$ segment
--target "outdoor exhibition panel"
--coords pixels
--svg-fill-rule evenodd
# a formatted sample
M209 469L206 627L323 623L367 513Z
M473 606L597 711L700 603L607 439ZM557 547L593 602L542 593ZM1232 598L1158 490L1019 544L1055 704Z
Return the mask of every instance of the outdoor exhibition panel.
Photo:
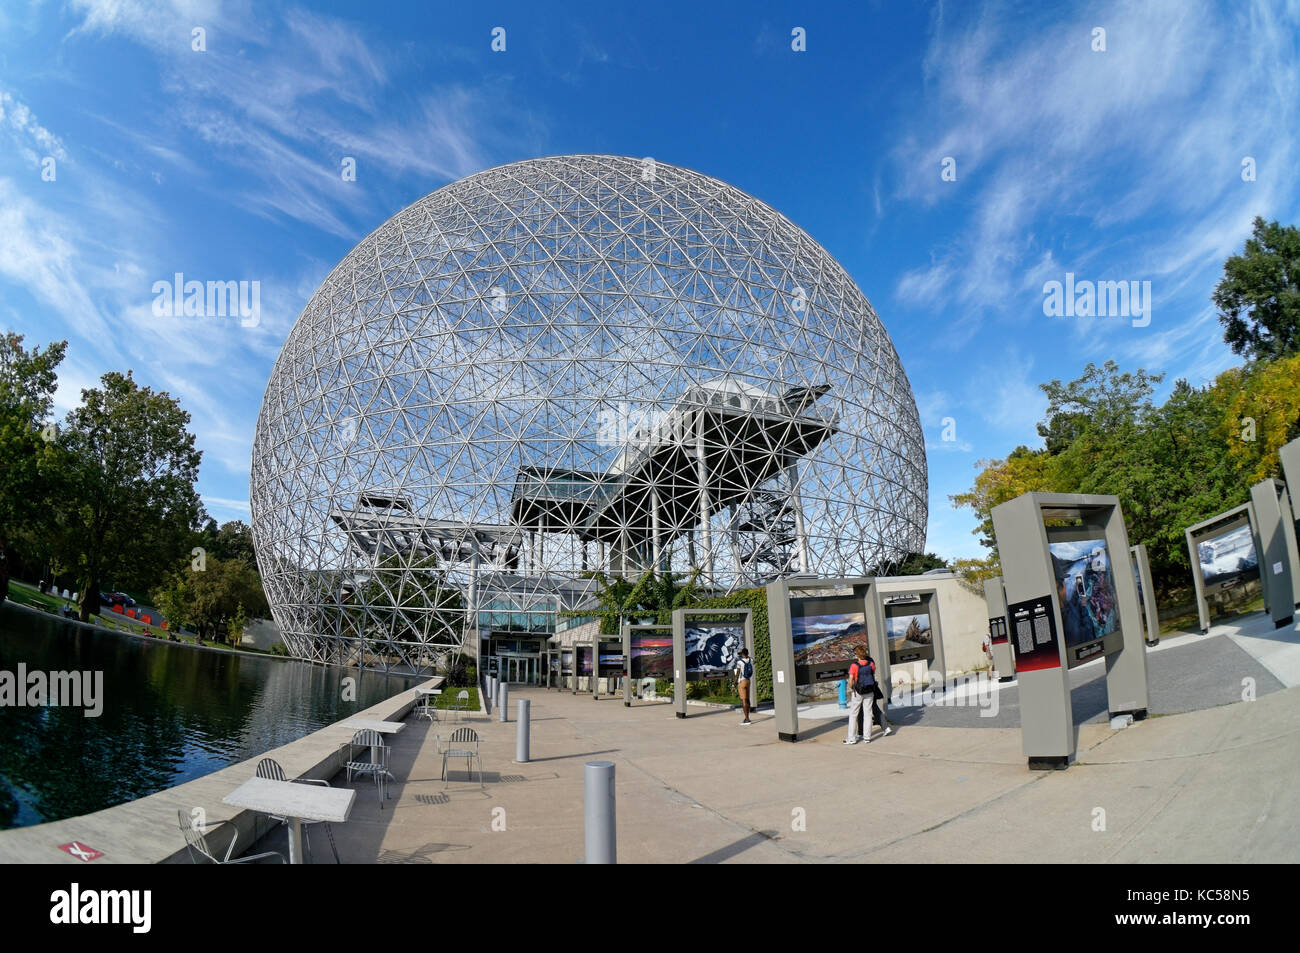
M591 642L575 642L573 646L575 655L573 687L573 693L577 694L581 687L581 681L584 677L588 679L587 688L591 689L594 680L593 657L593 646Z
M1142 612L1145 643L1149 646L1156 646L1159 641L1159 632L1158 609L1155 598L1155 592L1151 576L1149 558L1145 544L1138 544L1130 547L1130 556Z
M883 636L884 626L880 603L874 596L874 580L870 577L817 580L778 579L766 586L774 705L779 739L792 742L798 741L798 686L845 680L856 656L854 649L862 644L877 664L876 679L883 689L890 684L888 647Z
M741 648L747 648L751 661L754 657L752 625L752 610L745 608L732 609L675 609L672 616L674 698L674 708L678 718L686 717L686 684L692 681L733 678ZM755 704L754 679L749 686L751 706Z
M1252 504L1246 503L1191 526L1185 530L1191 565L1201 633L1208 632L1210 625L1209 598L1257 578L1261 580L1265 604L1269 604L1268 582L1259 573L1258 553L1261 549Z
M592 695L598 699L600 693L600 681L605 678L608 688L611 682L614 686L606 693L611 695L617 692L617 681L625 675L625 654L622 648L622 637L614 635L596 635L593 639L596 662L596 669L591 680Z
M1002 577L995 577L984 581L984 590L989 620L989 633L990 649L994 669L998 674L1000 682L1009 682L1015 677L1015 663L1010 641L1008 622L1006 616L1006 599Z
M1285 540L1290 562L1294 607L1300 610L1300 535L1295 517L1296 502L1292 498L1289 490L1285 483L1279 483L1277 488L1280 514L1281 531ZM1299 485L1296 492L1300 492Z
M623 654L627 660L628 674L623 683L624 706L631 706L633 685L639 685L642 679L673 679L673 627L669 625L626 624L622 628Z
M1137 587L1128 563L1129 544L1118 499L1113 496L1041 493L1027 493L992 509L993 525L1003 573L1008 618L1019 684L1023 749L1031 768L1066 766L1077 750L1067 670L1104 656L1106 660L1106 682L1109 714L1145 718L1148 706L1147 668Z
M1259 553L1261 578L1266 578L1269 593L1268 608L1275 628L1289 627L1293 622L1297 601L1296 584L1298 571L1294 527L1290 512L1291 505L1286 486L1270 477L1251 487L1251 498L1260 545Z
M559 652L560 658L560 679L557 687L561 689L570 688L576 693L575 656L574 646L562 647Z
M927 668L926 680L921 685L947 692L947 671L937 590L933 588L895 589L884 591L879 584L872 589L879 603L887 649L885 666L877 665L878 674L883 673L882 686L891 686L892 668L897 665L924 662Z
M1300 437L1282 446L1279 450L1279 457L1285 482L1291 493L1293 527L1300 533L1300 502L1295 498L1300 496Z

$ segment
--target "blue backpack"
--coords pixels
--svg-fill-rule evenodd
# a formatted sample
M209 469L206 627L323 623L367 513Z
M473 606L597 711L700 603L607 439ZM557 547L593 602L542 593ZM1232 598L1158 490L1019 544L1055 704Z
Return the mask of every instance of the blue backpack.
M869 662L860 659L857 663L857 677L853 689L860 695L874 695L875 678Z
M752 661L744 658L742 668L742 678L748 680L752 678L753 672L753 668Z

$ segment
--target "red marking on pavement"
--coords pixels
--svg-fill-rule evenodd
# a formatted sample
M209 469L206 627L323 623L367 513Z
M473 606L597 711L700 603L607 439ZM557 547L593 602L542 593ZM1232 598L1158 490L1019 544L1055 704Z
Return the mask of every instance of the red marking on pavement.
M98 858L104 856L104 852L75 841L65 844L59 845L60 849L77 858L84 862L88 862Z

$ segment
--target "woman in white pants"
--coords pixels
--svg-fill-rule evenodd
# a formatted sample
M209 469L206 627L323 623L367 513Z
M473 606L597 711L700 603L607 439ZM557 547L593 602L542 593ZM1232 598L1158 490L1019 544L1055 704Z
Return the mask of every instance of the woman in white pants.
M849 673L850 705L846 738L843 743L849 745L856 744L861 740L870 741L871 731L869 708L864 711L864 705L869 705L874 697L874 673L867 659L867 653L864 647L858 645L855 649L856 660L850 667ZM865 740L859 737L859 721L865 714Z

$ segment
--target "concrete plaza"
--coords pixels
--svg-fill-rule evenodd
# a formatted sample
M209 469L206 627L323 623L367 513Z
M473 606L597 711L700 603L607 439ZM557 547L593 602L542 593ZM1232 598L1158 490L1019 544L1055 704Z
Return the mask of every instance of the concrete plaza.
M1300 650L1294 629L1277 633L1254 623L1169 645L1153 654L1152 718L1119 731L1095 721L1078 725L1078 761L1063 772L1029 772L1017 730L968 708L914 709L892 736L844 747L844 719L802 720L799 743L778 742L771 712L759 712L750 727L740 727L736 711L692 707L690 718L676 719L670 705L646 702L627 709L620 699L521 687L511 692L510 724L481 714L465 722L481 734L486 785L470 780L461 761L444 784L434 738L456 726L411 720L393 745L391 795L381 810L374 784L362 778L351 820L334 828L343 862L574 863L583 860L583 763L603 759L615 762L619 862L1296 862L1300 857L1300 692L1288 674ZM1214 658L1216 671L1189 685L1194 696L1206 695L1201 679L1216 683L1206 709L1161 713L1155 659L1167 651L1171 666L1181 651L1196 661ZM529 698L532 709L531 761L514 764L516 700ZM1258 679L1258 661L1276 676L1252 701L1240 701L1243 678ZM316 835L315 862L331 859L323 838ZM262 839L261 850L284 841L278 830ZM1250 638L1239 659L1227 653Z

